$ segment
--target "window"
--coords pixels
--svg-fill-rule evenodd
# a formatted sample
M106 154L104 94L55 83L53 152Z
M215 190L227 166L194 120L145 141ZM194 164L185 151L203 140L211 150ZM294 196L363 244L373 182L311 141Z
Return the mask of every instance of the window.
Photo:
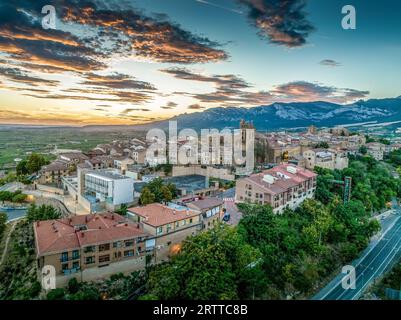
M167 227L167 232L171 232L170 231L172 228L171 224L168 224Z
M158 227L157 230L157 234L161 234L163 232L163 228L162 227Z
M95 263L95 256L89 256L91 257L86 257L85 262L87 264L91 264Z
M103 245L99 245L99 252L106 251L110 250L110 244L101 244Z
M73 262L72 268L75 269L79 269L79 262L77 261L75 262Z
M191 225L193 221L192 217L190 220L189 218L189 222Z
M68 270L68 263L66 264L62 264L62 270L65 271L63 270Z
M186 220L184 220L186 219L182 220L182 224L183 226L186 225Z
M175 224L176 228L180 227L179 226L179 224L178 220Z
M96 248L95 246L89 246L84 248L84 253L95 252Z
M125 242L125 247L129 247L134 245L134 241L132 240L128 240L126 241Z
M134 256L134 250L128 250L124 251L124 257L130 257Z
M68 252L63 252L61 256L61 261L63 262L68 261Z
M119 241L115 241L117 242L113 242L113 248L120 248L121 246L121 242Z
M78 259L79 259L79 250L74 250L72 253L72 259L75 259L73 260Z
M99 256L99 263L109 262L110 260L110 255L101 255L103 256Z

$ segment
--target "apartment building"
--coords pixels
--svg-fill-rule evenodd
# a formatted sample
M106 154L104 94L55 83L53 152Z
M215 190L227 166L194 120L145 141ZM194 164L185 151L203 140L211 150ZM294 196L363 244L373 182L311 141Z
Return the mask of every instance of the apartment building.
M367 151L367 153L371 156L376 160L380 161L383 160L385 151L385 145L381 143L376 142L366 143Z
M57 287L65 286L73 276L81 281L89 281L106 277L119 272L130 272L144 268L146 264L147 256L152 257L153 253L152 241L149 234L144 231L140 224L132 222L117 214L108 213L104 214L72 216L68 218L34 222L34 230L38 271L40 277L42 268L46 266L54 267Z
M157 203L153 203L142 207L133 207L128 209L128 215L134 222L143 224L144 231L148 233L154 238L155 254L155 259L156 263L167 261L170 256L178 252L181 247L181 242L191 235L194 235L201 231L202 227L201 212L191 210L187 207L174 204L165 205Z
M332 170L336 169L341 170L348 167L349 160L345 152L329 149L312 149L310 150L304 151L303 156L305 159L305 165L306 169L310 169L312 170L316 167L324 168Z
M236 193L235 198L236 202L246 202L260 204L270 204L274 213L282 213L285 208L289 208L294 209L300 205L305 199L313 198L316 188L316 182L317 174L297 166L291 165L283 164L258 174L254 174L248 177L237 180L236 187Z
M188 198L182 198L177 200L176 203L186 206L191 209L201 212L202 230L207 230L213 228L222 219L224 214L223 210L224 206L224 201L218 198L206 197L190 197Z
M61 183L63 177L64 177L68 176L70 169L69 164L65 161L60 160L56 160L54 161L48 165L43 166L39 172L39 174L38 183L43 184L55 184L57 185Z

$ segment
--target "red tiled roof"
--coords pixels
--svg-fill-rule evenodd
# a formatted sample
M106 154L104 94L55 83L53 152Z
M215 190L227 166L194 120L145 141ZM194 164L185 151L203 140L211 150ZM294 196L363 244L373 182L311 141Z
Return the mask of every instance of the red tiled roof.
M85 246L111 242L115 241L147 236L147 234L136 224L128 221L120 215L107 213L108 214L102 214L79 216L73 216L69 218L42 221L34 223L34 228L37 252L39 256L41 255L66 251L70 251ZM78 229L79 226L84 226L85 230L79 231Z
M281 193L306 181L309 179L317 176L317 174L311 171L302 168L297 166L290 166L296 168L297 172L295 174L288 172L287 167L291 165L283 164L267 170L262 173L252 175L246 178L245 179L250 181L266 189L266 191L272 194L276 194ZM264 179L264 175L271 175L278 179L272 184L267 183ZM290 179L281 178L280 174L287 176Z
M182 210L174 209L164 205L158 203L154 203L141 207L132 207L127 210L131 212L140 216L144 218L143 223L151 225L156 227L182 220L188 218L194 217L200 214L199 212L195 212L188 209L186 210Z

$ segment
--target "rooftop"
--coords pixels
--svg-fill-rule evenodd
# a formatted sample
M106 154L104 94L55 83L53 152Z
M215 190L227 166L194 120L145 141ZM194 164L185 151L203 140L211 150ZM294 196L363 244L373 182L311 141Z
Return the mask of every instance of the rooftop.
M128 221L123 217L117 214L107 213L103 214L74 216L67 218L53 220L39 221L34 223L34 229L37 252L38 256L43 255L78 249L86 246L112 242L115 241L147 236L147 235L140 227L140 225Z
M182 220L188 218L194 217L200 214L199 212L196 212L187 208L178 206L176 207L171 207L157 203L153 203L142 207L132 207L127 210L135 214L144 218L143 223L156 227Z
M105 179L104 178L112 180L119 180L126 179L130 179L130 178L117 173L110 170L99 170L95 171L92 171L86 174L89 175L93 176Z
M254 174L246 178L245 179L250 181L262 187L269 193L274 194L278 194L283 192L290 188L294 187L309 179L318 176L313 172L305 169L298 166L285 164L282 164L277 166L258 174ZM267 175L270 176L275 181L272 183L267 182L264 178Z

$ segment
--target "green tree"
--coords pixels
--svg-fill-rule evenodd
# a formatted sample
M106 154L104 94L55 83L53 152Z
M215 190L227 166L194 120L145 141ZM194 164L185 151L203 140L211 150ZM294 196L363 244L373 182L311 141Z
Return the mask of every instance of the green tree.
M123 215L121 216L126 216L128 211L128 206L126 204L122 204L120 208L115 211L118 214Z
M163 200L168 202L172 200L173 198L173 196L169 188L167 187L169 186L162 186L161 191L161 192L163 196Z
M7 218L7 214L5 213L0 213L0 240L1 238L1 237L6 227Z
M367 147L365 145L361 145L363 146L360 146L359 151L362 155L366 155L368 150L367 151Z
M17 176L26 175L29 173L28 167L28 162L27 160L23 160L19 162L16 167L16 172Z
M27 220L30 222L45 220L57 219L61 217L61 214L59 210L50 205L46 205L36 206L36 204L32 204L28 209L27 214Z
M28 158L27 160L26 167L29 174L36 173L40 170L42 166L46 165L48 162L44 157L36 153L32 153Z
M57 289L53 289L47 293L47 297L46 295L47 300L64 300L65 298L65 294L66 294L64 289L62 288L55 288Z
M12 202L17 203L22 203L26 200L27 196L28 195L22 194L17 194L13 196L12 201Z
M145 205L150 204L155 202L155 196L150 190L148 187L144 187L142 190L141 195L139 200L141 205Z

